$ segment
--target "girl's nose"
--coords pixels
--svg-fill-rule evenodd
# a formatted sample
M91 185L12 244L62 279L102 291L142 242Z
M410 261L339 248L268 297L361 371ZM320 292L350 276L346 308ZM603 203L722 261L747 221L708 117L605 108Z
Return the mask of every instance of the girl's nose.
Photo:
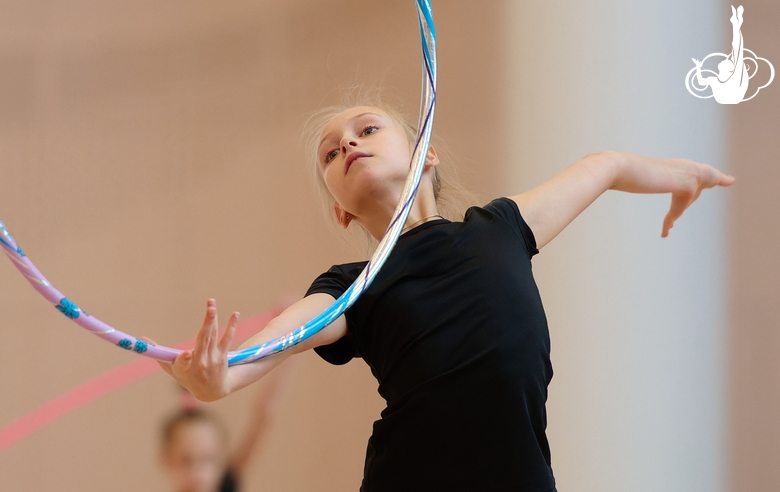
M349 139L346 139L342 140L342 145L341 149L342 153L346 154L347 150L347 148L351 147L355 147L357 146L357 142L353 140Z

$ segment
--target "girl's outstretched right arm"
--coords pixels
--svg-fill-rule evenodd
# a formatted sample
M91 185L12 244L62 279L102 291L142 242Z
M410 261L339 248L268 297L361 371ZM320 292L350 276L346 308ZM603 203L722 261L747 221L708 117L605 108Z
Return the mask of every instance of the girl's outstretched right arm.
M252 363L228 367L227 356L234 337L238 313L232 313L222 339L218 339L218 324L216 304L215 300L209 298L205 319L196 339L195 349L183 351L173 363L159 362L162 368L201 401L214 401L242 388L259 379L291 355L322 345L326 345L334 342L346 335L347 331L346 319L343 315L327 327L309 339L283 352ZM307 297L295 303L275 318L261 331L242 344L242 348L261 344L289 333L326 309L335 300L331 295L319 293Z

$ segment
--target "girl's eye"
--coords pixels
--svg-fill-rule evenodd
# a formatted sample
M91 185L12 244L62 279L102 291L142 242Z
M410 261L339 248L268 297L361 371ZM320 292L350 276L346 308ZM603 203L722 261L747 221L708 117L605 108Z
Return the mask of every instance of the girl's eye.
M375 126L371 125L364 128L361 133L362 136L369 135L374 133L379 129Z
M333 150L326 154L325 159L325 163L328 163L338 155L339 151L336 149Z

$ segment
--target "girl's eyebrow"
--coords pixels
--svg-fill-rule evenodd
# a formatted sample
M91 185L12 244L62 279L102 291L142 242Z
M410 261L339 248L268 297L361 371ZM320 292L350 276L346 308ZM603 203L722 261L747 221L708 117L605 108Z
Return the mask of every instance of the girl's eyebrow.
M372 112L366 112L359 114L349 119L351 120L348 121L353 121L367 115L371 115L379 117L382 117L382 115ZM333 132L330 132L324 136L321 140L318 146L318 150L322 147L323 143L329 138L330 138Z

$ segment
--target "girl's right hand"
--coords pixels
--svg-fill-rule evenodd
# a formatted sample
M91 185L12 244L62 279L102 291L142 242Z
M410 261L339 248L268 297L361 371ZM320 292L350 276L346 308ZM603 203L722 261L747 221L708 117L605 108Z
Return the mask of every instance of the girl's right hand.
M222 339L218 341L218 330L216 302L212 298L208 301L206 317L196 339L195 349L182 352L172 363L160 362L162 368L201 401L214 401L242 388L261 378L291 355L322 345L333 343L347 334L347 325L345 315L340 316L328 326L307 340L297 344L287 350L251 363L228 367L228 351L234 337L238 315L235 311L231 316ZM335 299L330 294L319 293L308 296L292 305L268 323L268 325L242 344L241 348L255 346L285 336L319 314L333 303Z
M194 349L182 351L172 363L158 361L162 368L201 401L212 401L222 398L231 392L227 355L234 336L239 313L235 312L231 314L226 330L221 340L218 340L218 325L216 303L214 299L209 299L207 303L207 312L202 326L197 336Z

